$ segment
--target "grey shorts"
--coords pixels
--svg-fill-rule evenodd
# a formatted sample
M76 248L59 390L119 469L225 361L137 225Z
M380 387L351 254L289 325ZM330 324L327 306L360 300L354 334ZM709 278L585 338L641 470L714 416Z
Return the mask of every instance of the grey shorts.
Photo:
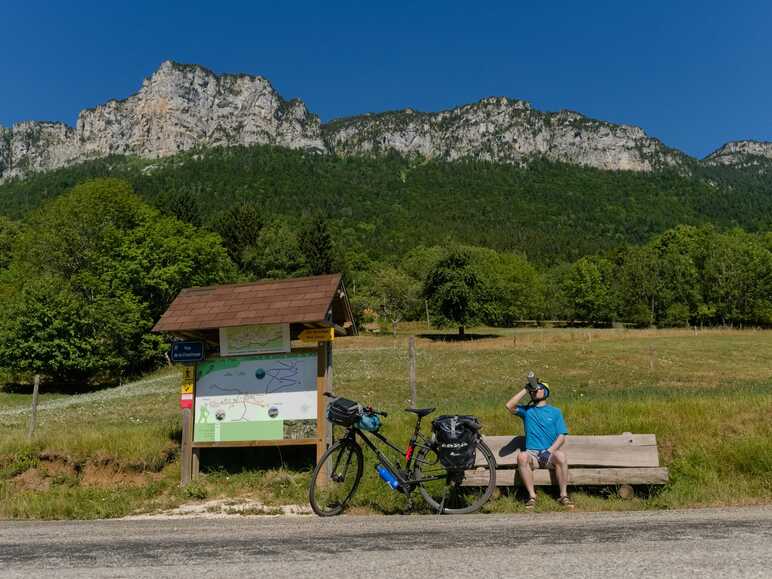
M539 465L538 456L540 451L532 450L527 450L525 451L528 455L529 459L529 463L532 469L538 469L542 468L551 469L555 469L555 466L552 460L553 456L551 456L546 467L542 467Z

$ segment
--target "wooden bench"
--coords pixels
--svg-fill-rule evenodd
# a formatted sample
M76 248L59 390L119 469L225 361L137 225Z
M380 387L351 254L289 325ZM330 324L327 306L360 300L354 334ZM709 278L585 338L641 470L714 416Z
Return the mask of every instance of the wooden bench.
M632 494L632 485L655 485L668 483L668 468L660 467L655 435L626 433L619 435L584 436L580 435L567 435L563 449L566 453L569 465L569 485L625 485L630 489L624 494ZM520 483L517 473L517 456L524 446L524 438L508 436L483 436L484 440L495 456L497 463L496 486L510 486ZM557 484L553 470L539 469L534 472L535 485L548 485ZM466 473L464 484L471 486L485 479L471 470ZM485 463L478 452L476 467Z

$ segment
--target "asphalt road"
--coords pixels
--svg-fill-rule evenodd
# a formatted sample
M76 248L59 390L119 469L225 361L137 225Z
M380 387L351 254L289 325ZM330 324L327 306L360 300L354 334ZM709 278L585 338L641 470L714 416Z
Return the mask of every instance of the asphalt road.
M756 508L630 513L568 513L523 515L344 517L321 519L314 517L241 517L222 519L124 520L85 522L0 522L0 577L78 576L125 577L257 576L263 579L278 577L420 577L429 576L460 577L772 577L772 507Z

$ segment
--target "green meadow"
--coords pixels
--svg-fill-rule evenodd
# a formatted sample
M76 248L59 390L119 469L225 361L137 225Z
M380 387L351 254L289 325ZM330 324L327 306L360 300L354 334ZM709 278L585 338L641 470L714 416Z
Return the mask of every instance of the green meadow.
M529 369L552 386L552 403L561 408L573 434L655 433L657 437L661 464L670 468L670 483L660 488L639 488L631 501L618 498L613 488L576 488L573 493L578 510L618 510L772 503L772 331L722 330L475 329L469 332L489 337L461 342L429 339L417 323L402 327L398 336L364 336L336 340L334 355L335 392L389 412L383 431L401 446L407 441L414 417L401 411L409 404L407 335L417 333L417 405L438 407L436 414L453 412L479 415L487 434L521 433L521 422L507 414L503 403L521 386ZM0 391L0 518L98 518L150 512L204 499L249 497L270 506L305 503L310 463L302 457L277 454L275 449L261 451L272 456L268 468L255 468L252 459L262 459L254 452L238 466L209 464L202 477L184 489L179 487L179 370L166 369L124 386L77 395L41 393L37 430L32 440L26 439L31 396L26 390ZM401 513L405 499L391 491L369 467L351 513ZM487 511L516 512L523 510L519 492L503 488L486 507ZM550 492L541 492L538 510L558 509Z

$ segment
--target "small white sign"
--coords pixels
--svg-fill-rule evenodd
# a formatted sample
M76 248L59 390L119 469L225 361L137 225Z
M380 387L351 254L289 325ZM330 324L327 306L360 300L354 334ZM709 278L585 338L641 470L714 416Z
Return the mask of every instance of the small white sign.
M290 324L265 324L261 325L240 326L220 328L220 356L238 356L254 354L281 353L286 353L291 351L290 330Z

